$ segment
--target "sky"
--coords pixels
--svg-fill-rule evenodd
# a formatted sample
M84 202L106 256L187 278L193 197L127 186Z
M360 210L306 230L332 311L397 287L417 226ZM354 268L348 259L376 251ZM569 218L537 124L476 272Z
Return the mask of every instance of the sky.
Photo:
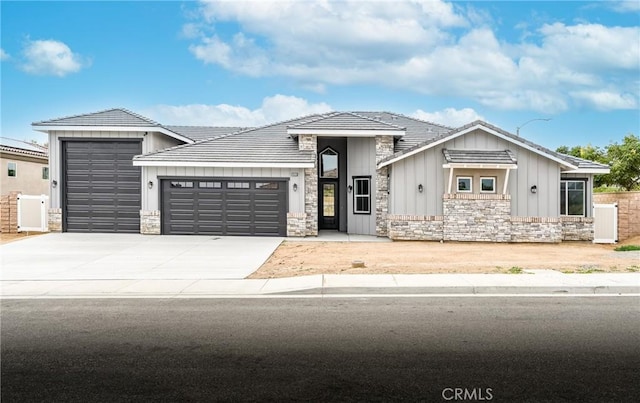
M1 36L0 40L1 136L46 142L46 135L32 130L31 122L122 107L168 125L257 126L311 114L332 111L390 111L453 127L480 119L521 136L549 148L590 144L603 147L631 133L640 134L640 1L442 1L438 0L354 1L313 0L247 1L113 1L21 2L0 1Z

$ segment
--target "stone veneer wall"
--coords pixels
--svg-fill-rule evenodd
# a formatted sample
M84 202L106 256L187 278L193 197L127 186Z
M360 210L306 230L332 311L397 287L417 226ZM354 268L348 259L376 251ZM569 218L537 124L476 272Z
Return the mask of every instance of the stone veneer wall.
M594 231L593 218L589 217L578 217L564 216L560 218L562 229L562 240L571 241L592 241L594 238Z
M140 210L140 233L150 235L161 235L161 216L159 210L154 210L148 211Z
M305 222L306 230L306 236L318 236L318 182L317 159L314 168L305 168L304 171L305 210L306 216ZM317 135L299 135L298 140L299 150L304 151L312 151L317 157Z
M621 241L640 235L640 191L634 191L631 192L597 193L593 194L594 203L599 204L609 204L618 203L618 240Z
M12 191L5 195L0 197L0 232L5 233L18 233L17 208L17 196L22 192L18 191Z
M549 243L557 243L562 241L563 237L562 225L559 218L549 217L511 217L511 242L526 242Z
M475 241L498 242L509 242L511 238L511 199L510 195L486 194L466 194L443 194L443 239L449 241Z
M388 230L387 219L389 203L389 167L384 167L376 170L376 194L375 198L376 208L376 236L388 236ZM376 165L383 159L392 155L394 151L394 141L393 136L375 136Z
M415 240L438 241L443 239L443 216L400 215L388 215L388 237L393 240Z
M50 208L48 212L48 230L51 232L62 232L62 208Z
M306 234L306 221L307 213L287 213L287 237L304 237Z

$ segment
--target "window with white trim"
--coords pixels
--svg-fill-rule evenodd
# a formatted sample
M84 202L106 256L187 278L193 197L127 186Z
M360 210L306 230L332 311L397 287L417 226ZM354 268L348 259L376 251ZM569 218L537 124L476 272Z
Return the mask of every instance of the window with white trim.
M470 193L472 192L472 188L473 178L471 177L464 177L461 176L457 177L457 191L463 193Z
M42 179L44 180L48 180L49 178L49 167L42 167Z
M560 214L570 216L585 216L586 208L586 180L561 180L560 199Z
M496 193L496 178L494 177L480 177L480 192L483 193Z
M354 210L354 214L371 214L371 177L367 176L368 177L353 177L354 204L353 208Z
M16 177L17 175L17 163L13 162L8 162L8 168L7 173L8 177Z

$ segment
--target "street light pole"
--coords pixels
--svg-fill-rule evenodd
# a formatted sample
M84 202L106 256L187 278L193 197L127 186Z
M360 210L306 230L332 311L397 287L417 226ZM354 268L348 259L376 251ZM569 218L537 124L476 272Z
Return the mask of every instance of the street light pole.
M519 133L520 129L529 123L533 122L534 121L549 121L553 119L551 118L535 118L525 122L516 128L516 135L519 136Z

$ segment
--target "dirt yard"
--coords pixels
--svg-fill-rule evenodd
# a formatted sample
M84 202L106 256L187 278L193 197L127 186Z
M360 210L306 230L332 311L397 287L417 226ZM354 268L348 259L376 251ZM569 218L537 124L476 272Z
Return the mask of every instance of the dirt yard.
M20 233L0 233L0 245L19 240L25 239L25 238L44 234L40 232L22 232Z
M518 272L522 269L552 269L564 272L631 272L640 271L640 252L615 252L614 248L620 245L597 245L587 242L567 242L559 244L517 244L440 242L394 242L382 243L352 242L297 242L285 241L280 246L261 268L248 278L273 278L320 274L359 274L474 273L501 273ZM352 261L364 261L365 268L352 268ZM640 236L621 243L640 245Z

